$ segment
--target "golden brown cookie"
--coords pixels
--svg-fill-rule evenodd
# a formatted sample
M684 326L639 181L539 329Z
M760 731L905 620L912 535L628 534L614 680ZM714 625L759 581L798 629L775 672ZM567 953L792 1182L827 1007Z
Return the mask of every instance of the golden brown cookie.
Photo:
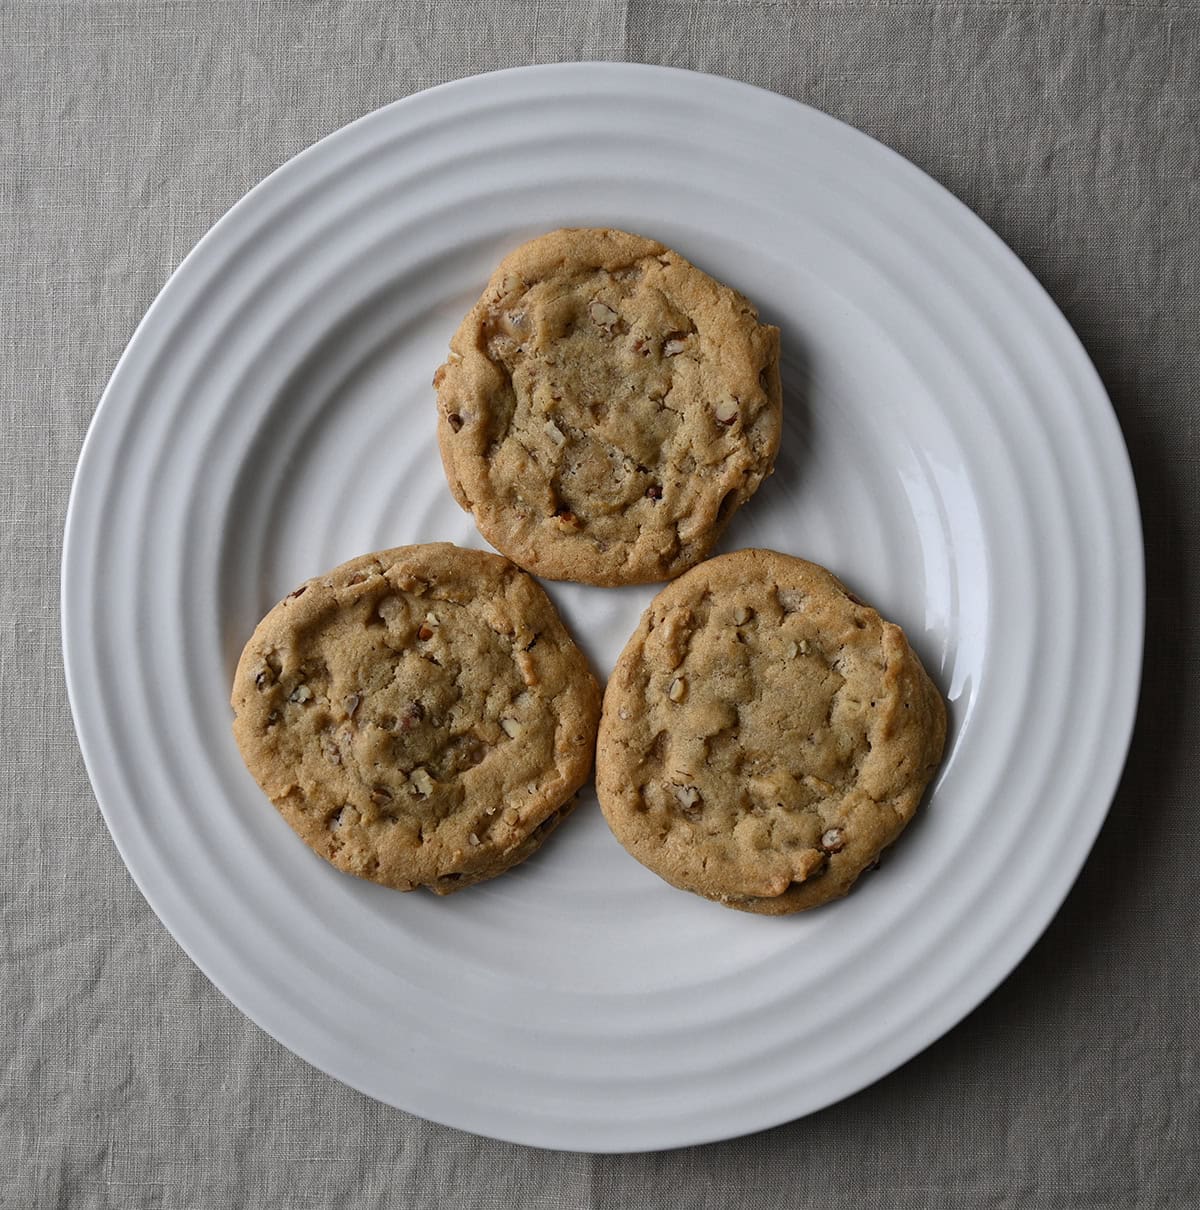
M598 742L597 783L601 807L618 840L643 864L676 886L742 910L768 914L797 913L843 895L910 820L942 756L946 726L945 704L900 629L860 602L828 571L807 561L766 550L743 550L705 562L663 589L648 607L607 684Z
M562 818L591 767L599 708L598 684L544 591L527 575L501 556L440 544L404 547L362 556L300 586L266 615L247 644L237 667L232 698L235 739L252 774L302 840L340 869L404 891L424 885L443 895L499 874L533 853Z
M761 324L751 303L656 241L610 229L566 229L547 234L521 246L503 260L451 341L450 359L436 372L439 446L452 492L489 542L523 567L542 576L609 586L671 579L706 556L730 519L772 470L782 428L778 329Z

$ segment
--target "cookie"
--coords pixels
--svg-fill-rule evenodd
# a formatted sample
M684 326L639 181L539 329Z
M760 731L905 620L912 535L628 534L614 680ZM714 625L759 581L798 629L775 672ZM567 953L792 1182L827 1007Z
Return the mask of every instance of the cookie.
M438 398L438 441L451 491L490 543L526 569L544 577L608 586L669 580L707 556L728 521L772 470L782 430L778 329L760 323L753 305L658 242L612 229L566 229L535 238L505 257L451 341L450 358L433 376Z
M945 704L900 630L857 599L828 571L807 561L766 550L743 550L705 562L663 589L648 607L607 684L598 743L597 784L602 810L618 840L638 860L675 886L742 910L768 914L800 912L844 895L911 819L942 756L946 727Z
M441 543L404 547L363 556L303 584L269 612L246 645L237 667L233 690L234 736L251 773L293 829L313 850L344 871L405 891L424 885L443 895L499 874L532 854L561 820L592 765L600 692L587 664L542 588L502 557Z

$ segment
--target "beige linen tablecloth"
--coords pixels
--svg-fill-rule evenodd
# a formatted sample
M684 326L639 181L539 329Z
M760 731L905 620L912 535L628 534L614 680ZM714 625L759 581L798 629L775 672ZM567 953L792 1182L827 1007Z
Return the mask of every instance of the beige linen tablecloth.
M1197 933L1200 922L1200 652L1197 645L1200 465L1200 4L1184 3L697 0L378 0L290 3L5 0L0 6L0 475L3 574L0 578L0 1008L0 1207L689 1207L1178 1207L1200 1205L1200 1004ZM1103 375L1132 452L1147 535L1149 607L1143 704L1128 767L1110 819L1071 897L1026 962L976 1013L919 1058L844 1104L762 1135L702 1148L630 1158L543 1153L436 1127L371 1101L304 1065L234 1010L186 958L134 889L97 811L73 736L60 665L57 601L61 531L73 466L102 387L141 315L188 248L259 178L316 139L377 106L443 80L526 62L593 58L640 60L724 73L806 101L883 140L945 184L1009 241L1067 314Z

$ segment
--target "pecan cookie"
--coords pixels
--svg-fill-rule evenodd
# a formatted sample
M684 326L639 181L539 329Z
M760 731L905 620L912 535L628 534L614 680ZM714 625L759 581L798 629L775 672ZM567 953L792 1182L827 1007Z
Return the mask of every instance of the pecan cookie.
M772 470L782 429L778 328L761 324L751 303L655 241L612 229L566 229L544 235L520 247L503 260L451 341L450 358L436 373L439 448L452 492L488 541L523 567L542 576L608 586L668 580L705 557L736 510Z
M598 684L543 590L528 576L502 557L442 543L407 547L362 556L300 586L266 615L247 644L238 665L233 690L234 734L247 766L286 820L309 846L342 870L406 891L424 885L442 895L495 876L532 854L563 817L591 767L599 708Z
M705 562L662 590L647 609L607 684L598 743L597 784L601 807L617 838L638 860L672 884L735 908L766 914L797 913L843 895L910 820L942 756L946 727L945 703L899 629L856 598L827 570L803 560L765 550L743 550Z

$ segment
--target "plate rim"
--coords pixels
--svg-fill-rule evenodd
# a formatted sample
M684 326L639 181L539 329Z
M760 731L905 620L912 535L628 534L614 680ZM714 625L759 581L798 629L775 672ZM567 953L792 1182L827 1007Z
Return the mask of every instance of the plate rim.
M1078 397L1095 401L1088 418L1100 429L1097 442L1118 457L1121 483L1107 482L1115 520L1124 518L1136 547L1136 565L1124 568L1132 582L1131 623L1137 637L1129 674L1131 689L1111 728L1110 775L1104 778L1103 808L1089 821L1079 858L1063 868L1062 891L1020 931L1021 941L1003 948L1006 956L990 965L981 989L965 976L957 986L971 988L946 999L955 1007L926 1016L916 1045L822 1105L827 1108L875 1083L916 1057L979 1007L1032 951L1071 893L1113 804L1127 760L1140 704L1145 644L1145 539L1132 463L1114 406L1081 340L1041 282L996 232L946 187L892 148L838 118L781 93L732 78L681 68L601 59L510 67L447 81L394 100L330 132L281 163L227 208L167 276L116 362L87 427L72 480L63 526L59 610L64 675L74 728L93 793L107 829L131 878L156 916L184 952L219 992L262 1030L308 1064L364 1094L441 1125L500 1140L549 1150L580 1151L580 1146L533 1140L526 1131L483 1131L396 1104L327 1067L262 1021L205 966L168 920L173 914L133 865L95 786L103 757L96 742L86 738L81 691L71 653L73 621L69 576L79 536L82 488L110 400L122 390L124 373L151 335L157 316L172 304L176 279L211 244L216 242L254 200L332 143L404 109L420 99L482 87L494 80L535 75L592 75L620 91L623 76L705 84L757 96L762 103L792 107L837 128L842 137L867 141L876 156L881 150L893 169L936 190L1007 265L1041 300L1057 327L1052 344L1085 380ZM735 1127L634 1146L586 1147L589 1154L657 1151L733 1138L799 1119L775 1114L743 1131Z

